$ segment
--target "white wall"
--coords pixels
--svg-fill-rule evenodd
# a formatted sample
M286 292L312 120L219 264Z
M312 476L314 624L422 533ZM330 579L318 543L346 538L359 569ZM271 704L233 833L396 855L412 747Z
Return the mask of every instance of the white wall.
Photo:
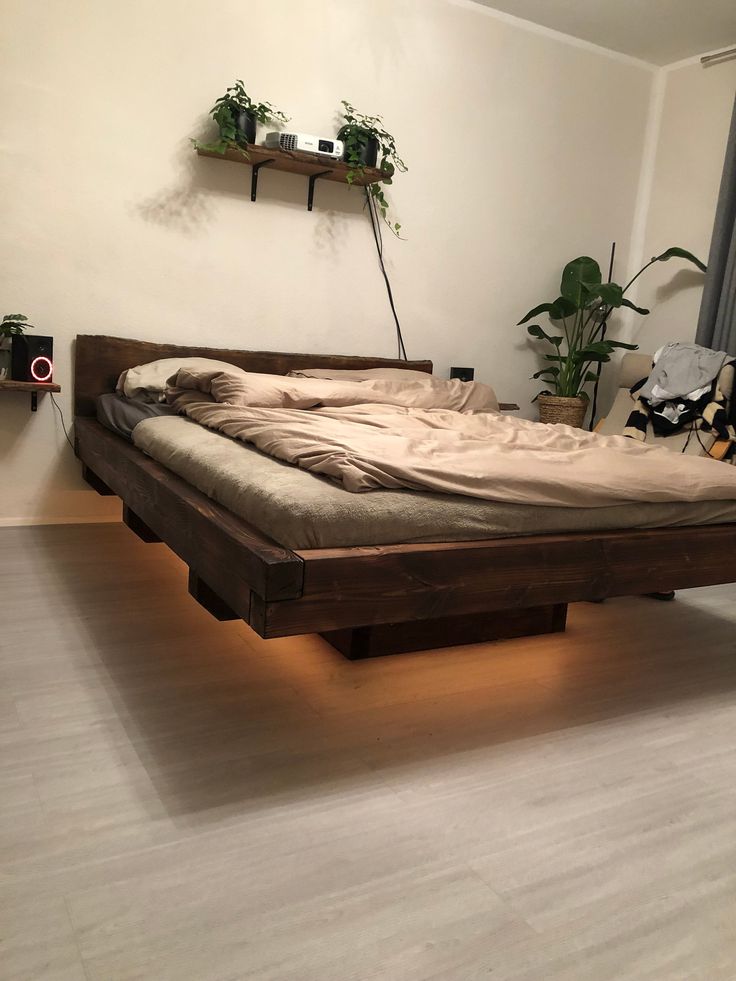
M391 195L408 241L387 241L389 264L410 357L431 357L441 373L451 364L476 365L478 378L494 383L501 398L527 403L536 386L528 378L537 361L516 321L532 305L555 294L563 261L583 253L604 258L614 237L626 263L653 75L648 67L514 22L466 0L311 0L148 2L3 0L3 47L0 58L4 131L0 148L2 304L6 311L25 312L56 341L57 369L67 421L71 415L71 344L76 332L101 332L164 341L272 349L393 355L395 344L391 319L359 193L338 185L317 185L315 212L305 210L306 183L302 178L262 171L258 203L250 203L248 168L195 157L187 138L207 131L206 111L233 77L243 77L250 92L287 110L300 130L332 134L340 98L383 116L409 166ZM3 395L0 405L0 520L51 520L112 515L112 505L85 489L47 399L33 417L24 397Z
M660 118L652 123L659 126L642 258L643 262L673 245L683 246L707 262L728 132L736 90L736 60L704 68L697 59L663 70L663 98ZM639 321L634 336L643 351L652 352L667 341L693 341L696 330L704 277L689 264L672 261L655 265L642 277L637 295L640 302L653 311L646 319Z

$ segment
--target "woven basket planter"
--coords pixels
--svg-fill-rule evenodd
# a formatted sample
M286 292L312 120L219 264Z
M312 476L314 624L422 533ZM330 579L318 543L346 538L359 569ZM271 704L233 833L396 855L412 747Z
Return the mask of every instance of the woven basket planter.
M551 424L557 423L582 428L584 420L588 407L588 401L580 397L565 397L546 395L542 395L538 397L539 411L539 422Z

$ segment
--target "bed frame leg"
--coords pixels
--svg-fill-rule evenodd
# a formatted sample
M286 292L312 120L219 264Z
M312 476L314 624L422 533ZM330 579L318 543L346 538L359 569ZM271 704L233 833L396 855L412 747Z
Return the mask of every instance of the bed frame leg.
M83 464L82 469L82 476L86 483L96 491L101 496L115 496L115 494L90 468Z
M188 590L191 596L218 621L228 621L241 619L215 591L206 583L190 568L188 580Z
M429 620L368 626L325 632L320 635L348 659L355 660L379 656L470 644L565 631L568 604L554 604L545 606L498 611L465 616L452 616Z
M161 542L160 537L134 512L124 503L122 515L123 523L143 541L147 543L157 543Z

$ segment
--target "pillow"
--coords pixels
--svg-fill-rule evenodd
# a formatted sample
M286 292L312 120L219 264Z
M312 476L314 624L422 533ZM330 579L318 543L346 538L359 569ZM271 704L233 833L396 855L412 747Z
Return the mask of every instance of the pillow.
M492 388L478 382L463 382L457 379L447 381L431 376L425 379L408 381L377 379L361 382L327 379L289 377L240 371L201 371L184 367L176 375L166 393L167 400L180 410L192 402L213 401L223 404L264 408L310 409L322 406L339 407L372 404L427 409L447 409L461 412L480 411L498 411L498 405Z
M317 369L305 368L290 371L287 377L320 379L340 381L363 382L379 381L413 383L421 383L440 395L437 404L459 411L499 411L499 405L494 390L485 384L476 382L467 383L456 379L446 381L430 373L408 369L390 368L356 369ZM418 406L419 402L406 402Z
M182 368L189 368L195 370L214 371L219 370L237 374L243 370L232 364L213 359L194 357L171 358L161 359L127 369L120 376L116 385L116 392L124 394L128 399L149 403L161 402L165 401L164 393L167 381Z
M318 378L322 379L352 381L358 382L376 380L398 381L402 380L413 381L422 381L435 377L428 373L414 370L395 368L379 368L350 370L344 369L301 368L293 370L288 373L288 377Z

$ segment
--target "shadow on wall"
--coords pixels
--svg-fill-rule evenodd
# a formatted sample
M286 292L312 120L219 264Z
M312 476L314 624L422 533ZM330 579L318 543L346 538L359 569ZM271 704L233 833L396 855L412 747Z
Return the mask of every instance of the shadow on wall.
M678 294L690 289L698 288L702 289L705 282L705 274L696 269L688 268L680 268L668 282L659 286L656 291L656 301L659 303L672 299Z

